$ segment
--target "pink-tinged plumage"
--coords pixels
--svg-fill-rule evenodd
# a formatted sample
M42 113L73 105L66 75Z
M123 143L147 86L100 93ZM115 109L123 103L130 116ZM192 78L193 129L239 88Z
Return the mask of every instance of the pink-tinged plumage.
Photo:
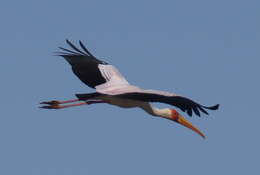
M201 105L185 97L168 92L155 90L145 90L130 84L118 70L112 65L98 59L91 54L82 43L81 40L79 43L82 49L82 51L73 45L70 41L66 40L68 44L74 51L60 47L63 52L58 52L58 55L64 57L72 67L72 70L81 81L90 87L96 89L97 92L85 94L76 94L77 98L78 99L65 101L56 101L56 100L44 102L40 104L48 104L40 107L47 109L59 109L83 105L87 105L101 103L105 103L124 108L130 108L139 107L151 115L168 119L176 122L194 131L204 138L206 137L200 130L195 127L189 122L179 113L174 109L165 108L161 109L155 107L151 105L151 102L157 102L169 104L177 107L192 117L193 111L197 116L201 116L200 112L208 114L207 110L214 110L218 109L219 105L209 106L209 107Z

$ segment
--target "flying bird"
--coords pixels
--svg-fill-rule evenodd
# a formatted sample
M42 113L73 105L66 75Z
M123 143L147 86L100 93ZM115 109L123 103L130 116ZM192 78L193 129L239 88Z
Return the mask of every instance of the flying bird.
M130 84L120 72L112 65L95 57L95 56L91 54L81 41L79 41L80 49L75 46L68 40L66 40L67 44L71 47L71 50L61 47L59 47L60 51L56 53L65 59L71 66L73 72L80 80L88 86L97 90L93 93L75 94L77 98L72 100L61 101L55 100L42 102L39 104L45 104L39 108L52 109L60 109L77 106L104 103L113 105L124 108L130 108L139 107L151 115L171 120L180 124L192 130L204 138L206 137L202 132L183 117L176 109L164 108L163 109L152 106L151 102L159 102L174 106L185 112L190 116L194 115L200 116L201 113L208 114L207 110L218 110L219 104L212 106L204 106L190 99L173 93L155 90L146 90Z

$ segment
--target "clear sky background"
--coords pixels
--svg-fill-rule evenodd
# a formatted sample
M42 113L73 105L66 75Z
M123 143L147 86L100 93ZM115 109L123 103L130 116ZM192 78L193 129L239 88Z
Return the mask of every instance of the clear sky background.
M1 63L0 71L1 85L0 140L0 175L77 175L122 174L126 175L141 174L157 175L216 174L260 174L259 114L260 36L260 3L256 0L228 0L210 1L206 0L142 1L137 0L127 1L90 1L86 0L60 1L47 0L43 1L27 0L22 1L2 0L0 4L0 41ZM64 39L70 39L74 42L82 40L93 54L118 67L130 82L144 88L164 90L184 95L206 105L220 104L220 110L211 112L209 116L187 118L202 130L207 136L206 141L191 131L171 121L152 117L139 109L123 109L103 104L59 110L46 110L38 108L38 102L55 99L73 99L75 93L94 92L73 75L68 64L61 58L53 56L58 46L67 47ZM160 107L170 107L166 105L154 104Z

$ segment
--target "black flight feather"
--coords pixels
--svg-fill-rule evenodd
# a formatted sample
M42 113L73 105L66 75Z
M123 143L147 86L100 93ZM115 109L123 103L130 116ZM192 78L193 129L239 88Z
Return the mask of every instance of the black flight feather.
M108 64L103 61L98 59L91 54L90 56L89 54L90 52L85 48L81 42L82 51L74 45L68 40L66 40L67 44L74 50L70 50L62 47L58 47L61 49L61 52L56 52L58 55L64 57L67 62L72 66L72 70L75 75L84 83L89 86L89 87L94 88L98 85L105 83L106 81L99 69L99 65L102 64ZM86 53L83 52L87 51L86 52Z
M86 54L73 45L69 40L66 40L67 44L71 46L70 47L82 54L85 55L86 55Z
M201 106L207 109L216 110L219 108L219 104L216 105L207 107L208 106Z
M59 47L59 49L60 49L67 52L77 55L79 55L79 53L77 53L68 49L62 48L64 47Z
M139 92L136 92L132 93L128 93L116 95L117 96L121 98L125 98L142 101L149 102L159 102L164 103L175 106L179 108L184 112L188 112L186 113L190 116L192 116L192 112L193 112L198 116L200 116L200 111L206 114L208 114L208 113L205 109L215 110L218 109L218 105L212 106L207 107L207 106L200 105L200 104L193 101L192 100L185 97L179 96L167 96L159 94L145 93Z
M94 57L87 49L81 41L79 39L79 43L82 49L90 56Z

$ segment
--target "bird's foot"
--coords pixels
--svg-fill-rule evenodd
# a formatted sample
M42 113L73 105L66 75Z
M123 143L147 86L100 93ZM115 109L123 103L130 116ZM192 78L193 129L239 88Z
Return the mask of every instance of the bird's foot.
M49 104L51 105L41 106L38 108L49 109L60 109L63 107L58 104ZM42 104L47 104L45 103L44 103Z
M61 102L56 100L51 100L53 101L48 101L42 102L39 104L44 104L53 105L57 105L61 104Z

